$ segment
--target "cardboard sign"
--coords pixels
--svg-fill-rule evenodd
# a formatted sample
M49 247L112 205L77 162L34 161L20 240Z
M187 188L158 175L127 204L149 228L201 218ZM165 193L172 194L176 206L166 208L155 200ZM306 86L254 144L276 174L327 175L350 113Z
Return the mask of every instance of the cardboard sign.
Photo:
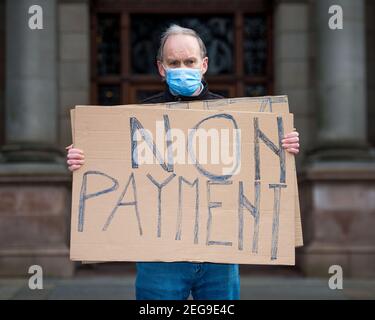
M125 105L124 107L151 108L190 109L223 110L259 112L272 112L279 114L289 113L288 96L264 96L262 97L247 97L199 101L181 102L175 102L155 104ZM295 226L296 227L295 234L295 243L296 247L303 246L303 238L301 218L299 199L297 180L297 176L295 173L295 186L296 190L295 203L295 217L296 221ZM71 110L72 128L74 127L74 108ZM72 135L74 138L74 130L72 130Z
M73 175L72 227L71 232L71 259L83 261L199 261L256 264L294 264L295 236L295 170L294 157L283 150L280 143L283 135L293 129L293 119L291 114L256 113L235 111L225 111L119 107L89 107L76 107L74 115L74 145L85 151L85 165Z
M151 108L185 109L200 110L244 111L253 112L272 112L276 114L282 114L289 113L288 96L282 96L245 97L225 99L221 99L198 101L176 102L154 104L126 105L126 107ZM301 216L297 180L297 176L295 173L295 186L296 190L295 205L296 206L295 213L296 224L295 237L295 244L297 248L303 246L303 240Z
M124 107L158 108L179 109L204 110L241 111L254 112L271 112L282 115L282 114L289 113L288 97L284 95L282 96L245 97L197 101L175 102L155 104L127 105ZM296 226L295 235L295 246L299 247L303 246L303 239L302 226L297 179L297 175L295 172L295 187L296 191L295 202L295 228Z
M230 108L235 106L235 110L240 105L244 107L243 111L258 112L289 113L288 96L282 95L284 96L274 96L252 97L239 97L235 98L206 100L192 101L170 102L164 104L167 108L180 109L217 110L222 110ZM143 104L140 106L152 106L161 105L163 104Z

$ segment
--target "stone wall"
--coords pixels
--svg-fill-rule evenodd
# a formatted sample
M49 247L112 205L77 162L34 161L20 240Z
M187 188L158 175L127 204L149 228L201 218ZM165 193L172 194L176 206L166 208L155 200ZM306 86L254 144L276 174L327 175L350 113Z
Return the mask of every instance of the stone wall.
M5 115L4 111L5 107L4 103L5 99L4 97L5 95L4 79L5 75L5 0L0 0L0 146L4 143L5 139L4 136L5 132L4 128L5 122Z
M315 110L313 98L313 90L311 76L312 69L311 65L313 57L312 54L313 44L311 40L310 13L309 14L310 6L308 1L278 1L275 9L274 28L274 54L275 76L275 94L287 94L289 98L290 110L295 114L295 127L300 132L301 148L301 154L297 158L297 164L299 168L303 160L303 155L306 150L310 149L315 133Z
M375 79L371 72L375 72L375 12L375 1L367 0L366 5L366 42L367 46L366 50L367 60L367 95L368 115L368 119L367 123L368 127L368 137L369 141L374 148L375 146L375 83Z
M1 150L0 173L0 275L25 276L31 264L40 264L43 268L43 273L50 276L72 276L75 264L69 260L70 188L71 176L66 167L64 155L60 154L56 148L58 132L57 128L58 108L58 87L57 44L59 38L57 28L57 14L58 4L57 0L40 0L38 4L43 8L43 30L33 30L28 27L27 11L34 4L33 0L6 1L6 27L5 31L6 73L5 140Z
M67 205L70 201L70 191L68 187L69 181L64 181L59 177L41 177L31 176L27 178L6 177L2 176L0 180L0 211L1 215L0 224L0 276L22 276L26 275L31 265L41 265L46 276L58 276L67 277L72 276L74 269L74 263L69 262L69 243L70 209Z
M372 244L375 240L372 231L375 224L373 216L375 211L374 169L356 169L354 176L350 176L350 167L346 168L347 177L337 170L319 169L317 174L313 169L301 182L301 205L305 242L313 244L298 257L307 274L326 274L327 265L335 263L340 264L353 275L372 275L369 267L375 264L375 250ZM30 172L32 178L15 176L3 174L0 183L0 252L0 266L6 262L7 266L4 272L25 273L25 266L34 263L50 266L46 273L53 275L71 275L73 271L68 259L68 249L70 209L70 175L56 174L55 178L39 165L38 172ZM291 110L295 115L295 127L301 134L301 154L297 158L298 171L302 171L305 152L313 148L317 133L316 70L316 31L313 24L314 14L313 8L314 0L297 1L289 0L275 1L274 36L275 94L288 94ZM61 150L71 142L69 110L77 104L90 104L90 43L89 0L59 0L58 5L58 30L56 35L58 44L58 145ZM375 146L375 81L370 73L375 68L375 2L367 0L366 5L367 121L369 142ZM0 146L4 141L3 125L4 121L4 74L0 74ZM4 47L5 21L4 0L0 0L0 66ZM21 248L12 252L11 247ZM27 246L32 243L33 249ZM5 71L0 67L0 73Z
M89 2L84 0L78 1L60 1L58 7L59 27L58 25L59 55L59 145L62 149L71 143L71 136L70 117L69 110L77 104L89 104L90 82L89 76L90 54L89 45L90 47L89 12Z

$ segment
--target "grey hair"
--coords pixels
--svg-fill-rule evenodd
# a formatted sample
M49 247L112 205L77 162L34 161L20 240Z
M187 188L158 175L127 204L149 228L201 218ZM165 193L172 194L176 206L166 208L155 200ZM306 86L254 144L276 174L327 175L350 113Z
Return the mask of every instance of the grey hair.
M169 36L174 35L188 35L192 36L197 39L200 48L201 54L202 59L206 57L207 56L207 52L206 47L199 35L194 30L189 28L185 28L175 24L172 24L171 26L167 28L165 32L162 34L160 42L160 46L158 50L157 56L157 60L159 61L163 61L163 51L165 43Z

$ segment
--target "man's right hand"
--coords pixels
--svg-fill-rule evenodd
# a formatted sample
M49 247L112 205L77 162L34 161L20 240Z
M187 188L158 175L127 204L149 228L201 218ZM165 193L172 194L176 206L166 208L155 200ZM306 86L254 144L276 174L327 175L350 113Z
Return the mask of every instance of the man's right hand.
M78 170L84 163L84 152L81 150L73 147L73 145L71 145L66 147L68 153L67 154L67 162L69 170L72 171Z

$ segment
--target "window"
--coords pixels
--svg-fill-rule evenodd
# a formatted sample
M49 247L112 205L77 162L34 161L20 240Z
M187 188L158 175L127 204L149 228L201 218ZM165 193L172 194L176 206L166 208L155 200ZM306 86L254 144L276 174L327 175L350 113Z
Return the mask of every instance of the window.
M177 24L185 27L194 29L200 35L206 46L208 54L210 60L209 65L208 75L228 74L233 73L233 53L234 49L233 42L233 19L229 16L197 16L195 15L175 17L162 15L146 15L131 15L131 44L132 48L131 55L131 71L135 74L157 74L155 59L156 54L159 46L160 38L165 29L172 24Z
M205 77L209 84L210 90L227 97L244 96L255 96L272 94L273 75L272 70L272 42L271 29L272 13L267 1L238 1L229 7L221 1L207 0L200 7L187 3L173 3L166 1L143 1L138 5L136 1L112 1L98 0L92 2L91 28L92 36L92 99L93 104L107 105L137 103L150 96L164 90L165 87L157 71L156 56L161 34L167 27L173 23L196 30L206 45L209 61L209 67Z

